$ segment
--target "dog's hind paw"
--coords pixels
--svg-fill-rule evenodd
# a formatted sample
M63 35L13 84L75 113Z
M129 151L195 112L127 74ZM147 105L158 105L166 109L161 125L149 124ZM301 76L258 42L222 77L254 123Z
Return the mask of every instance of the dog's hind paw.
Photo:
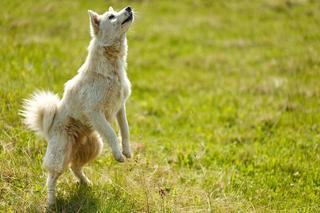
M47 203L48 208L53 208L54 207L56 203L56 199L55 195L49 195Z
M79 183L80 184L84 186L88 186L89 187L93 185L93 184L87 177L86 179L80 180Z

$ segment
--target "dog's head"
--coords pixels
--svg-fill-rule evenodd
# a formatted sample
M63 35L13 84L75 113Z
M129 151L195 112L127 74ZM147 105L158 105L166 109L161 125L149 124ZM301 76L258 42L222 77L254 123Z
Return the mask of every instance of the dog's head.
M118 12L113 10L110 6L108 11L101 15L100 15L95 12L90 10L88 11L90 19L90 30L91 36L99 40L100 43L107 45L113 42L118 39L127 32L134 18L134 13L131 7L127 7Z

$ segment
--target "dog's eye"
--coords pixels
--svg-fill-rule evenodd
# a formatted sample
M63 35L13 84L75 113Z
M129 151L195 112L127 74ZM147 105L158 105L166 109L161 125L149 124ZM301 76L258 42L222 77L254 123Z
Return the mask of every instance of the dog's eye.
M110 15L109 18L109 20L114 19L116 17L114 15Z

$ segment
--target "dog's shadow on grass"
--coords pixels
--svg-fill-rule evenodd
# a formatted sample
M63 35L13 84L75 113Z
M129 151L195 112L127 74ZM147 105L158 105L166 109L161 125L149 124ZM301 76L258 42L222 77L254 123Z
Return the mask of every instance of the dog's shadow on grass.
M46 211L47 213L58 212L98 212L99 200L94 193L94 191L92 187L80 185L80 184L75 186L73 190L66 196L62 196L58 194L56 204L53 206L47 208Z

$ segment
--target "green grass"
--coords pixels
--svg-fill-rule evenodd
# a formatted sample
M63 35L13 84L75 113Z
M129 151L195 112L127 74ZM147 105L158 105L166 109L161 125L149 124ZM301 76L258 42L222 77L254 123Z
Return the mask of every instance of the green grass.
M129 45L128 74L133 86L133 93L127 104L127 109L135 158L123 164L115 163L106 145L102 156L86 167L85 171L94 184L90 189L77 186L69 170L58 180L58 202L54 210L61 212L215 212L251 211L264 212L283 210L287 211L320 212L320 85L320 2L316 0L256 0L150 1L108 1L108 5L103 1L66 1L32 0L18 1L2 0L0 4L0 158L0 211L23 212L45 211L46 205L45 173L41 165L46 146L45 141L26 129L18 114L23 98L27 97L36 89L48 89L62 95L64 83L73 76L84 61L89 40L87 8L103 12L110 4L117 10L129 4L138 11L138 17L128 36Z

